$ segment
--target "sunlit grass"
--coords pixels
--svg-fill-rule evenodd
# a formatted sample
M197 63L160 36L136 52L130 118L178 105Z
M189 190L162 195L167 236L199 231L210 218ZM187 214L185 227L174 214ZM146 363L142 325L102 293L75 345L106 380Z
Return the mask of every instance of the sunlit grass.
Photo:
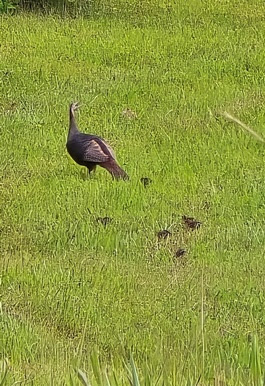
M264 104L264 38L263 7L245 1L234 5L211 1L206 10L191 3L177 7L167 14L166 9L148 5L143 14L141 6L129 9L127 19L123 9L120 17L103 15L90 19L73 19L27 15L2 18L0 23L1 201L1 324L0 343L2 372L6 382L31 382L35 385L52 384L78 384L78 369L94 384L122 385L131 382L148 385L239 384L261 384L263 379L264 331L264 144L224 119L221 114L227 111L249 125L262 137L265 125ZM98 134L108 140L114 148L120 164L130 176L130 182L114 182L106 171L99 167L92 178L68 156L65 147L68 125L68 105L73 99L83 104L78 113L78 123L82 131ZM202 222L201 228L192 232L182 225L182 215L192 216ZM173 236L158 242L157 232L167 228ZM129 119L122 113L126 107L137 113L137 118ZM96 218L106 216L113 219L105 227ZM153 182L145 188L139 180L148 176ZM179 247L187 252L180 260L174 256Z

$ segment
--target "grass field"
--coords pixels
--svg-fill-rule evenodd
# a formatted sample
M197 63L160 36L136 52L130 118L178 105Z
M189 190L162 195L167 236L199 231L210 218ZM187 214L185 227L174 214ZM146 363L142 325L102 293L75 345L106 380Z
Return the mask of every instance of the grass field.
M228 111L250 125L261 135L265 135L265 4L260 1L210 1L206 3L191 1L172 6L132 2L127 12L99 13L87 19L25 14L1 17L0 22L0 59L1 169L0 200L1 268L0 349L3 384L78 385L77 368L85 372L92 385L126 385L134 375L133 385L137 385L135 365L141 385L262 385L264 380L265 308L265 258L264 144L222 117L221 112ZM105 170L98 168L94 177L88 178L85 170L70 160L65 148L68 125L68 105L75 99L83 105L77 115L81 131L101 135L113 145L120 163L130 176L130 181L114 182ZM194 217L203 223L198 230L188 230L182 223L182 215ZM173 236L159 242L157 232L168 229ZM130 119L122 114L126 107L137 113L137 119ZM96 218L107 216L113 221L104 227ZM179 247L188 251L181 259L174 256ZM153 182L146 187L139 181L148 176Z

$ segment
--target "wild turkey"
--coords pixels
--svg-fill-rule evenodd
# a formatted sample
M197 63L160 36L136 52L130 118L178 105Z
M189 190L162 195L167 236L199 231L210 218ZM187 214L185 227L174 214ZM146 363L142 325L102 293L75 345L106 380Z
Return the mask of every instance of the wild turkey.
M75 162L82 166L86 166L90 174L96 167L98 165L104 168L116 179L127 179L129 178L125 171L118 165L115 159L115 155L111 147L101 138L99 136L82 133L79 130L77 126L74 113L79 107L78 103L75 102L70 105L70 123L66 147L68 152Z

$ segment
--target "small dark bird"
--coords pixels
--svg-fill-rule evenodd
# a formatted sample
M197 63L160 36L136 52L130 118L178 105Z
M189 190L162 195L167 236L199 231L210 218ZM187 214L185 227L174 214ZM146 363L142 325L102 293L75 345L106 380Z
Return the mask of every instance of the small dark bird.
M188 217L184 215L183 214L182 219L185 225L189 228L193 230L197 229L201 226L201 222L191 217Z
M108 217L99 217L95 220L99 223L100 223L105 226L111 223L112 222L112 218Z
M170 232L167 230L162 230L158 232L157 235L157 236L159 240L164 239L166 239L171 236L171 232Z
M179 248L175 253L175 257L178 257L176 258L184 256L185 253L186 255L186 250L181 248Z
M146 177L142 177L140 180L141 182L144 186L145 187L146 187L152 183L152 180L150 178Z
M89 173L95 170L96 166L98 165L104 168L116 179L127 179L129 178L125 171L117 164L114 152L110 146L101 138L99 136L82 133L79 130L77 126L74 113L79 107L78 103L75 102L70 105L70 122L68 136L66 146L68 152L75 162L88 168Z

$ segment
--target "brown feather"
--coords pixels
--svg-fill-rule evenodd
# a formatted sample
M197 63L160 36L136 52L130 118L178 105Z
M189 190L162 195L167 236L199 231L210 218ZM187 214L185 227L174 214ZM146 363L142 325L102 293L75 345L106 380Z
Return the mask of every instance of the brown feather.
M117 179L121 179L128 180L129 178L125 171L120 167L114 159L109 161L100 163L99 166L100 166L106 169L111 174L113 178Z

